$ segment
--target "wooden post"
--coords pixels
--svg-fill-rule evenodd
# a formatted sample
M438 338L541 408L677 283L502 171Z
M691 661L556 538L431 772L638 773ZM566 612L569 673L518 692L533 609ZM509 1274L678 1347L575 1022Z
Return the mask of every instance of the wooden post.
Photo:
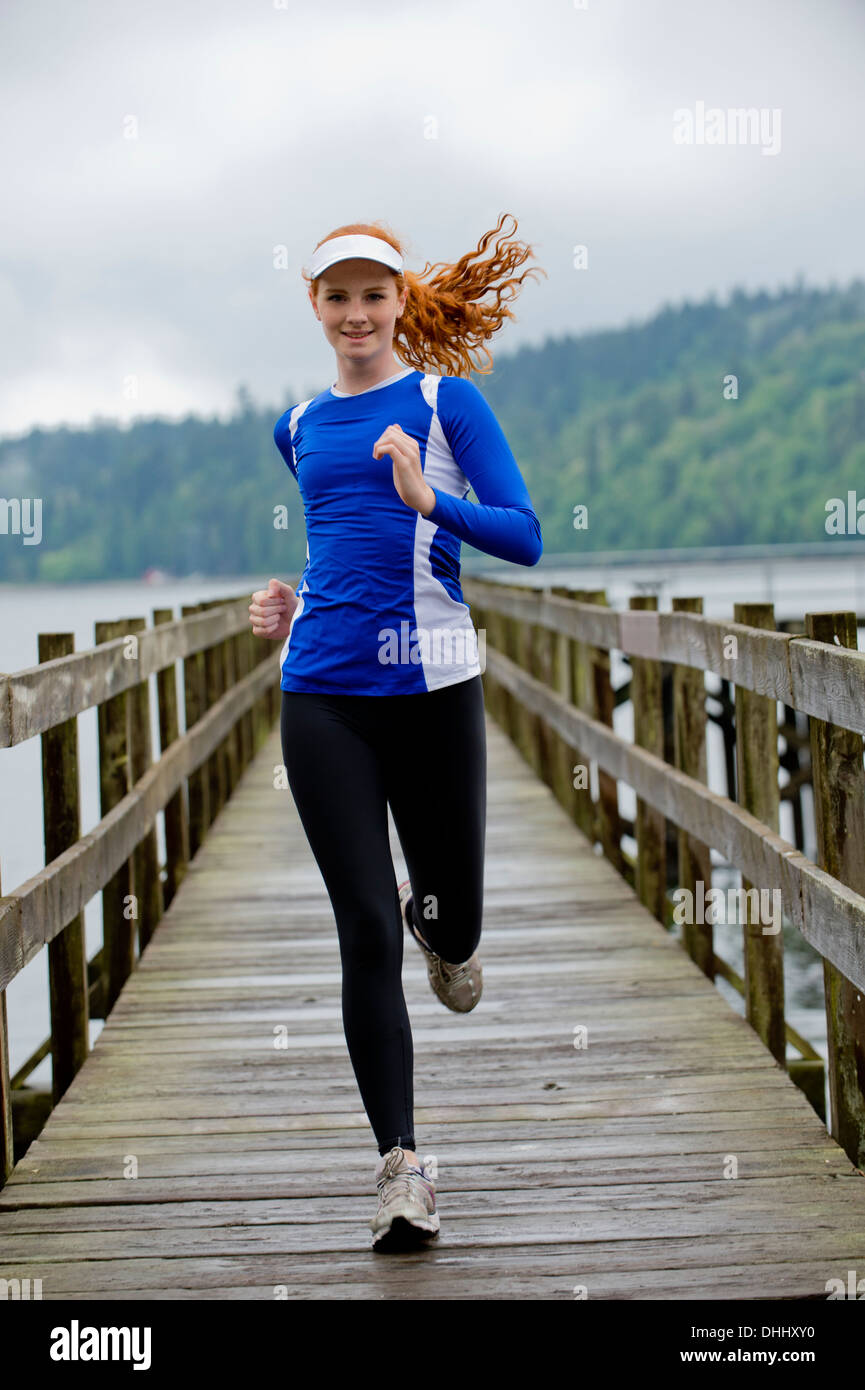
M477 636L479 664L483 665L484 643L482 637L482 633L489 637L486 619L486 611L480 604L476 603L470 607L470 618ZM482 686L485 709L488 714L493 715L493 683L484 669L482 675Z
M164 907L169 905L186 873L189 857L189 837L188 812L181 786L166 805L164 812L166 851L166 878L164 888ZM173 664L157 673L160 753L164 753L179 737L179 721L176 668ZM153 616L154 626L174 622L173 609L154 609Z
M14 1166L14 1136L11 1097L11 1075L6 992L4 988L0 993L0 1188L5 1184ZM0 881L0 897L2 897L2 881Z
M514 698L504 686L497 684L495 688L495 702L494 713L504 732L513 740L515 739L515 727ZM507 621L503 615L491 608L487 616L487 632L488 642L503 655L509 655Z
M146 833L133 852L133 872L138 922L139 951L143 951L163 914L163 898L155 823ZM145 678L129 691L128 711L129 721L130 776L133 787L152 765L152 747L149 679ZM144 617L128 619L126 625L128 633L134 635L147 629Z
M238 719L233 726L225 742L227 790L227 797L231 795L238 781L242 767L240 735L240 720ZM222 664L222 683L224 692L230 691L236 683L237 678L234 653L233 638L225 638L220 644Z
M723 737L726 786L726 794L729 800L737 800L736 773L736 742L734 720L735 689L732 682L726 679L719 679L719 691L715 697L720 707L719 722Z
M674 668L674 765L690 777L707 784L707 768L705 734L706 722L704 671L676 664ZM691 892L693 904L703 900L711 887L711 857L709 847L680 829L678 835L679 887ZM709 978L714 979L714 951L712 923L695 921L684 923L682 942L689 954ZM699 597L679 597L672 600L672 611L703 613L703 600Z
M585 769L585 787L575 786L576 806L576 823L585 836L594 844L599 837L596 809L593 801L590 774L592 762L576 749L572 766L572 779L584 780L578 769ZM594 715L594 698L590 686L589 648L585 642L577 639L569 639L571 666L571 681L572 697L575 707L585 713ZM585 602L587 590L568 588L562 592L576 602Z
M802 798L802 787L811 783L810 754L810 738L807 715L801 715L793 708L785 704L783 719L780 732L786 746L779 758L780 765L788 775L789 781L780 791L781 799L790 801L793 818L793 842L799 850L805 852L805 837ZM791 634L804 634L804 623L797 619L789 619L778 623L778 629ZM809 750L804 766L800 766L800 756L804 750Z
M272 707L270 690L265 689L260 698L260 738L263 744L268 737L272 726ZM260 645L259 662L268 660L274 648L274 644L270 639L264 638L257 639Z
M736 781L739 803L776 833L779 828L778 744L777 701L737 686L735 691ZM780 1064L786 1068L786 1048L783 939L782 931L764 933L765 922L750 910L748 894L752 888L764 888L768 885L754 885L743 875L744 918L742 923L744 956L744 990L747 1019ZM755 628L775 630L774 607L772 603L739 602L734 605L734 621Z
M103 942L104 1017L107 1018L135 963L135 923L130 915L133 892L131 857L117 871L102 890ZM97 706L100 784L100 813L103 818L129 791L127 719L127 692L123 691ZM125 635L127 628L123 621L95 622L95 643L99 645Z
M779 763L788 775L788 783L780 790L781 799L790 802L793 821L793 842L797 849L804 852L804 820L801 791L803 783L810 780L810 769L803 769L800 765L799 731L797 727L796 711L784 704L784 715L779 731L785 745L783 752L779 757Z
M516 637L516 620L500 612L497 616L497 630L500 640L497 645L507 658L519 664L519 655ZM516 696L509 691L504 691L505 726L505 731L513 743L519 748L521 723L520 718L521 706ZM504 593L507 586L499 585L499 590Z
M589 762L577 748L572 748L560 739L562 767L561 778L565 796L563 802L578 827L590 840L594 841L594 809L592 801ZM579 661L583 646L574 639L558 634L555 661L557 688L575 708L585 709L584 661ZM567 586L553 586L551 593L574 601L581 592Z
M518 701L517 706L517 732L516 745L537 776L539 772L538 747L539 743L538 724L539 717ZM511 631L511 656L521 669L529 674L533 674L533 632L532 625L522 619L511 618L506 621Z
M863 768L863 736L812 717L810 723L812 778L819 866L858 894L865 894L865 772ZM865 999L836 967L824 958L824 989L826 1006L831 1116L831 1133L857 1167L865 1168ZM805 614L807 636L816 641L857 649L857 615L846 611Z
M48 961L51 1023L52 1094L54 1105L67 1090L87 1055L89 1048L89 996L83 912L79 913L48 945ZM44 840L46 866L80 839L77 719L73 716L43 733L41 738ZM38 635L38 658L41 663L72 654L74 650L74 635L65 633Z
M599 797L597 807L599 837L606 856L621 875L626 878L626 866L621 847L621 828L618 804L617 779L598 766ZM594 705L593 716L612 729L614 724L615 695L611 681L611 653L605 648L591 645L588 649L590 690ZM605 590L588 590L585 594L585 602L608 606Z
M240 717L239 729L241 768L245 769L252 759L254 741L251 711L247 710L245 714ZM239 683L249 674L250 669L249 660L249 649L245 633L239 633L232 640L233 645L236 676Z
M539 624L529 624L529 671L532 677L548 688L552 688L552 643L554 635L550 630ZM540 779L548 786L554 787L554 772L553 731L548 728L542 716L532 715L533 741L533 764Z
M194 856L200 847L211 819L209 808L209 778L206 763L194 770L188 779L189 835L190 856ZM203 716L206 711L206 687L203 651L198 651L183 659L184 683L185 728L188 732ZM190 617L204 610L201 604L182 606L181 617Z
M253 734L253 752L257 754L265 736L263 709L263 697L259 696L253 704L251 711ZM249 653L249 669L253 670L263 658L262 646L264 639L255 636L250 629L246 637Z
M576 805L577 790L575 784L578 775L574 771L574 765L580 761L573 756L571 748L555 730L550 730L551 739L552 785L558 799L576 823L577 810ZM570 639L562 633L550 633L550 681L552 688L569 703L573 704L572 677L572 665L570 649ZM553 586L550 591L554 595L567 597L567 590L562 586Z
M635 835L637 846L636 889L642 902L662 924L666 925L667 911L666 886L666 829L664 815L639 797L636 802ZM661 669L660 660L633 656L631 660L631 691L635 744L664 759L664 744ZM629 609L642 611L658 611L657 595L641 594L629 597Z
M209 822L211 825L227 799L227 783L225 749L225 739L216 748L206 763L209 791ZM223 666L218 642L204 650L205 686L205 700L206 710L210 710L224 692L223 685ZM203 611L214 608L218 601L207 601L200 606Z

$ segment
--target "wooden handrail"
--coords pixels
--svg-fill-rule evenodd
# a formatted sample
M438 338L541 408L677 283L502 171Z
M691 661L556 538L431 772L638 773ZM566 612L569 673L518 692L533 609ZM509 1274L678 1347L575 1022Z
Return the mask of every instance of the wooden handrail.
M212 610L117 638L104 644L9 674L0 674L0 749L21 743L80 713L140 684L144 680L179 660L249 630L248 599L238 598ZM133 660L127 655L130 636L137 638L138 654Z
M541 716L570 746L595 759L613 778L626 782L643 799L677 825L723 853L754 882L779 889L790 917L805 939L861 989L865 991L865 898L842 884L739 805L673 767L654 754L621 738L604 724L583 713L497 651L487 647L487 668L492 678L512 693L526 708Z
M181 784L217 749L236 722L277 679L272 659L261 662L226 693L148 769L121 801L87 834L25 882L12 895L0 898L0 989L5 989L18 972L81 911L92 896L102 888L131 854Z
M686 612L619 611L531 589L510 587L476 579L466 579L462 586L466 602L597 647L709 671L745 689L782 701L785 705L857 733L865 734L865 652L832 646L801 635L767 630ZM736 639L737 656L724 654L731 637Z
M797 931L823 957L833 1134L857 1166L865 1166L865 1087L861 1078L865 1039L861 998L865 990L865 653L858 651L855 614L845 612L808 613L805 633L777 631L772 604L737 604L734 621L705 618L700 597L675 597L672 612L659 613L654 602L633 599L625 612L608 608L604 591L526 588L466 578L462 588L485 635L486 703L584 832L597 843L658 919L671 926L667 891L670 881L682 890L681 944L710 979L717 972L743 991L747 1020L783 1067L789 1040L804 1053L788 1070L824 1119L823 1062L803 1048L784 1020L783 956L779 904ZM810 749L818 864L778 834L779 772L777 701L785 705L784 737L797 711L809 717L809 736L798 741L792 772L798 768L798 746ZM697 888L711 889L713 849L743 876L737 900L746 962L744 981L714 951L712 920L694 912ZM735 687L735 727L724 728L729 798L709 789L706 783L706 670L720 677L722 706L732 707L723 682ZM624 689L609 698L609 653L615 649L630 659L634 743L614 733L610 713ZM636 859L622 852L617 786L620 781L636 794ZM773 892L772 926L768 932L748 893ZM598 795L586 779L588 761L597 769ZM570 785L560 775L565 755L575 776ZM664 863L671 849L677 866L669 880Z

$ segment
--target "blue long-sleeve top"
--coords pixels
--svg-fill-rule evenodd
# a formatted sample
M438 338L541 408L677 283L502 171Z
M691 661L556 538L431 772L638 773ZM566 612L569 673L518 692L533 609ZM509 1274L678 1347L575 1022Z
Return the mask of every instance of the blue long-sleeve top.
M273 439L298 484L303 502L307 537L307 562L296 590L298 602L281 656L281 689L364 694L418 693L479 675L483 656L460 587L460 545L463 540L490 555L522 565L536 565L543 548L540 525L515 458L490 406L472 381L405 369L378 385L350 395L334 387L287 410L276 423ZM424 479L434 492L437 503L427 518L405 504L394 486L392 457L373 458L373 444L392 423L417 441ZM467 500L472 487L479 503Z

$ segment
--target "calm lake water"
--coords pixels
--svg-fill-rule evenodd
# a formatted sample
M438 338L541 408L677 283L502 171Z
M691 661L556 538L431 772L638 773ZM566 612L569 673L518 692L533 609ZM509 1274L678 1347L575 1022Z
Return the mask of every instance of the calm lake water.
M669 610L672 595L702 595L707 616L731 616L735 600L774 601L777 619L800 618L808 611L850 609L865 617L865 555L786 557L765 553L761 557L701 563L649 559L630 564L557 565L544 562L534 569L485 563L479 556L464 556L463 575L492 573L510 583L559 584L605 589L612 606L623 609L634 592L657 591L661 610ZM94 646L94 621L142 616L151 622L153 609L171 607L179 617L180 606L218 597L246 594L266 585L268 575L210 579L195 577L158 584L124 582L66 586L0 585L0 671L12 672L38 663L38 632L74 632L76 651ZM0 751L0 883L7 894L43 866L40 739ZM825 1057L822 962L794 931L785 927L787 1018ZM12 1069L16 1070L49 1032L47 952L42 951L7 989ZM99 822L95 709L78 716L82 834ZM715 926L716 951L742 973L741 929L721 923ZM720 733L709 725L709 783L726 795ZM85 911L88 957L101 945L101 897L97 894ZM624 738L633 736L630 706L617 709L614 727ZM46 1059L32 1075L33 1085L50 1085L50 1062ZM716 855L719 866L715 882L717 887L738 886L738 875L726 873ZM634 815L634 799L628 788L619 788L622 813ZM806 853L814 857L813 818L807 804ZM718 986L734 1008L742 1012L741 998L722 980ZM613 683L620 684L629 668L614 654ZM781 834L792 840L792 822L782 807ZM91 1039L98 1037L101 1021L91 1023ZM160 827L160 854L165 854Z

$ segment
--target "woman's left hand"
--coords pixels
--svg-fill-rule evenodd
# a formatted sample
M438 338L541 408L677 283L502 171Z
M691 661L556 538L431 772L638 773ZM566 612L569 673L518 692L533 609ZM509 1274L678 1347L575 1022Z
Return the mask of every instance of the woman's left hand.
M433 510L436 504L435 492L423 479L418 443L397 424L391 424L381 435L373 447L373 457L379 460L385 453L391 457L393 464L393 481L397 492L405 504L426 516Z

